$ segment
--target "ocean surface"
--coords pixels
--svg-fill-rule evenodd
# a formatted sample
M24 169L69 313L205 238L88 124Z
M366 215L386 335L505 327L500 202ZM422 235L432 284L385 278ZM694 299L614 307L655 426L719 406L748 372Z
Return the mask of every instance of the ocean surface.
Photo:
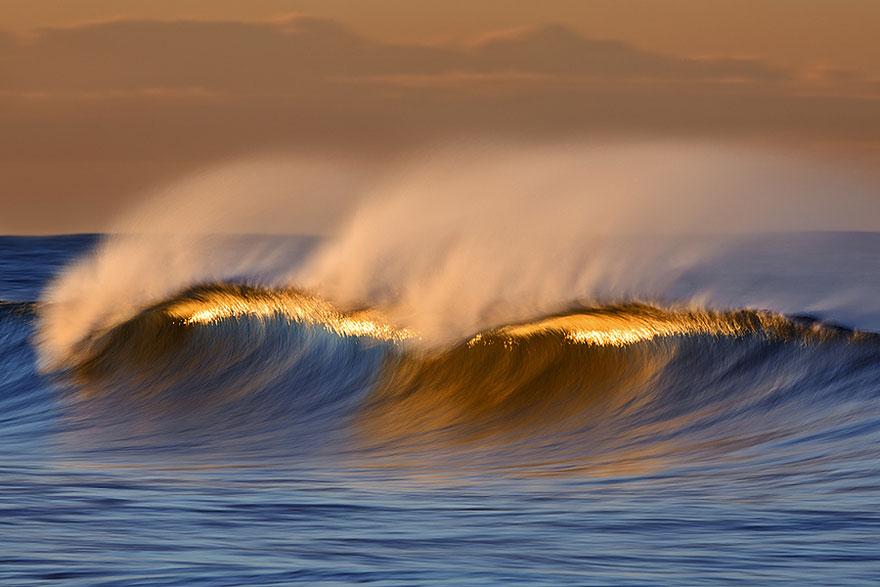
M310 584L448 585L880 585L880 335L880 234L804 233L742 239L680 272L661 296L577 303L522 321L502 323L438 345L419 344L419 333L396 324L375 307L338 307L312 292L266 284L247 275L197 281L138 305L96 282L94 290L110 319L82 324L85 309L55 307L44 291L67 265L99 246L100 236L1 237L0 253L0 586L267 585ZM130 291L148 291L151 275L126 279ZM290 239L292 256L316 245L308 240Z

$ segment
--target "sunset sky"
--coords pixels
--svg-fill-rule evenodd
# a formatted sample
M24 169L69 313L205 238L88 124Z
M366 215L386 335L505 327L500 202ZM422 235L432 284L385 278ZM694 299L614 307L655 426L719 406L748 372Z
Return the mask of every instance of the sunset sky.
M880 3L873 0L553 0L525 3L496 1L442 2L387 0L254 0L247 2L188 0L80 0L73 2L0 0L0 163L4 212L0 219L0 233L100 231L106 222L150 187L217 162L261 152L337 153L371 159L390 157L422 144L474 136L545 140L585 137L682 137L782 145L874 169L880 157Z

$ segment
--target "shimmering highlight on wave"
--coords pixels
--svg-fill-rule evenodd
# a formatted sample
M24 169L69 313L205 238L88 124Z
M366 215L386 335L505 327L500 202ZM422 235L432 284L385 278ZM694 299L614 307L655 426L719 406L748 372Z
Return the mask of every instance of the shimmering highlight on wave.
M247 316L256 318L283 317L293 322L319 325L340 336L368 337L385 341L403 341L417 336L413 331L393 326L379 312L372 310L362 310L348 313L341 311L325 300L295 290L259 288L225 285L226 286L198 288L175 300L163 308L164 313L174 320L180 320L184 325L211 324L227 319Z
M799 323L777 313L757 310L742 310L724 311L689 308L662 308L647 304L630 303L618 305L581 309L524 323L503 326L474 336L467 342L470 347L500 340L509 345L519 340L550 334L558 334L570 343L601 347L606 346L621 347L666 337L703 335L719 337L737 337L759 333L765 336L781 338L796 336L811 338L827 336L832 333L826 326L814 321L803 321Z

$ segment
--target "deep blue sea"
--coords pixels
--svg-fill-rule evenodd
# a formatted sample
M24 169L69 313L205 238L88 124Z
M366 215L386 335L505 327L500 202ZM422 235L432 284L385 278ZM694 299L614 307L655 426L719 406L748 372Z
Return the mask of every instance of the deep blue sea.
M409 585L880 585L880 337L880 234L764 236L683 273L670 298L712 282L718 308L705 310L629 300L573 310L428 351L414 352L364 314L337 312L299 294L237 281L193 284L80 339L68 362L45 364L44 288L68 263L97 246L99 236L0 237L0 585L143 586L344 584Z

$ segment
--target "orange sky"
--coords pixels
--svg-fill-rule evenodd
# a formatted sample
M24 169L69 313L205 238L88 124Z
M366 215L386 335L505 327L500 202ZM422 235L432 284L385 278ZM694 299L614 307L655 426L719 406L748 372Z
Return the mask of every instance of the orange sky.
M331 18L375 39L386 40L419 41L465 37L489 30L550 23L562 23L586 35L627 40L647 48L689 54L759 55L784 64L805 66L822 63L880 73L880 1L867 0L544 0L540 2L511 2L507 0L255 0L150 0L77 0L73 2L52 2L28 0L0 0L2 28L19 30L120 16L169 19L184 18L255 20L295 11Z
M2 233L96 230L147 187L217 161L265 151L307 150L380 157L417 144L474 134L539 139L602 135L718 138L789 144L876 162L880 141L880 1L866 0L555 0L516 3L497 0L429 2L421 0L208 0L79 0L72 2L0 1L0 107L0 176L4 177Z

